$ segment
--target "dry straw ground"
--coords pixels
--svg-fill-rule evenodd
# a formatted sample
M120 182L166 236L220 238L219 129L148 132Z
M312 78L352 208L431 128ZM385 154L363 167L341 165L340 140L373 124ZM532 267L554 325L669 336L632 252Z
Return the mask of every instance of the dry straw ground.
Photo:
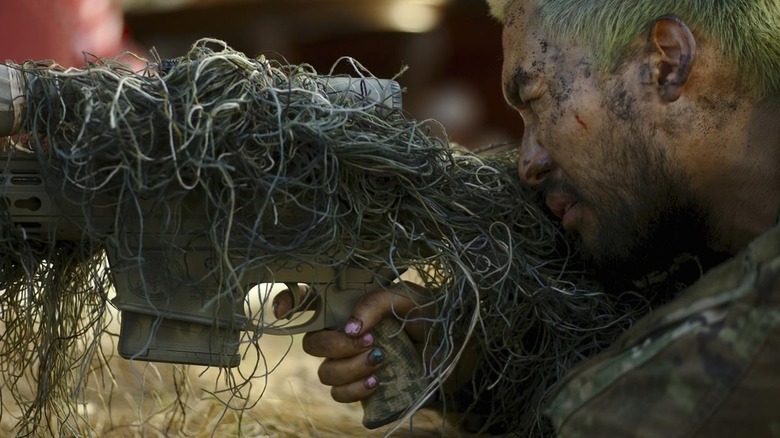
M210 393L224 378L215 370L202 367L184 367L176 365L125 360L117 355L109 358L107 367L92 373L84 397L83 413L88 420L89 428L84 428L82 436L113 438L143 437L380 437L388 434L390 426L371 431L361 426L362 411L359 404L338 404L330 398L329 388L319 383L316 372L320 359L305 354L301 347L301 335L291 337L265 336L260 343L269 365L281 364L266 378L258 380L250 392L250 398L258 402L244 411L240 421L236 411L226 410ZM454 429L443 426L441 416L430 410L423 410L414 416L412 429L407 421L390 436L457 436ZM0 419L0 436L15 436L14 425L20 412L5 411ZM183 409L171 417L171 406L175 403L177 392L176 377L186 375L189 386L177 390L185 393ZM114 338L104 335L102 341L106 354L115 353ZM248 374L254 366L253 357L243 359L241 367ZM2 393L7 406L12 399L8 393ZM51 436L50 432L40 430L40 436ZM115 321L112 332L118 333L118 325ZM26 389L32 395L34 388L30 384Z

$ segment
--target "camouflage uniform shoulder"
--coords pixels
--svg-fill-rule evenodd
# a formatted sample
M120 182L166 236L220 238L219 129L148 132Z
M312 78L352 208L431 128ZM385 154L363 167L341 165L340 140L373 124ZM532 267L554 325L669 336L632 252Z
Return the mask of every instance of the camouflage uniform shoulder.
M745 436L780 436L780 411L775 404L780 395L780 374L775 370L780 359L780 225L758 238L743 252L709 272L674 301L643 318L608 350L574 369L558 386L547 411L559 436L584 437L622 436L675 437L721 436L733 432L733 426L738 426Z

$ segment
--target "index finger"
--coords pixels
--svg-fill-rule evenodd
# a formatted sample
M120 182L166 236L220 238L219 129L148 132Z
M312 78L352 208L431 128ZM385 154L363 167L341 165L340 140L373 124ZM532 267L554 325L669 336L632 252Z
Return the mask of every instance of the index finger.
M313 293L312 288L304 284L286 284L287 288L281 291L275 295L272 302L273 312L274 316L278 319L285 318L289 320L295 312L302 312L316 308L317 300L317 295Z

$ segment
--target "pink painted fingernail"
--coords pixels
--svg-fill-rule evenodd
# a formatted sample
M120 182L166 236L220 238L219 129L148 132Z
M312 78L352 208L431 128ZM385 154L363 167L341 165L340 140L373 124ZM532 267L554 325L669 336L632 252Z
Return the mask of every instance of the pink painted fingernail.
M353 335L358 334L360 330L362 327L362 322L356 319L352 318L347 322L347 323L343 331L347 334Z
M364 347L368 347L372 345L374 341L374 337L371 333L367 333L363 335L362 340Z
M379 383L377 378L373 375L371 375L364 380L364 385L367 389L371 389L375 388L378 384Z

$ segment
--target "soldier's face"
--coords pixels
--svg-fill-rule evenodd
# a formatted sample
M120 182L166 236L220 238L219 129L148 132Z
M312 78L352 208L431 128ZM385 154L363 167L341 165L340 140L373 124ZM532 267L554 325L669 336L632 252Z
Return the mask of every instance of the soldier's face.
M702 245L706 238L703 214L688 191L689 183L685 173L670 156L670 149L676 145L661 143L655 134L657 118L647 112L643 102L644 96L631 87L626 71L608 75L598 73L587 49L572 42L563 42L550 38L538 24L531 1L515 0L505 20L503 80L506 100L519 112L525 127L518 168L521 178L538 192L552 213L561 219L564 229L578 236L586 253L598 267L626 270L626 275L639 274L630 271L632 267L644 271L664 264L677 253Z

